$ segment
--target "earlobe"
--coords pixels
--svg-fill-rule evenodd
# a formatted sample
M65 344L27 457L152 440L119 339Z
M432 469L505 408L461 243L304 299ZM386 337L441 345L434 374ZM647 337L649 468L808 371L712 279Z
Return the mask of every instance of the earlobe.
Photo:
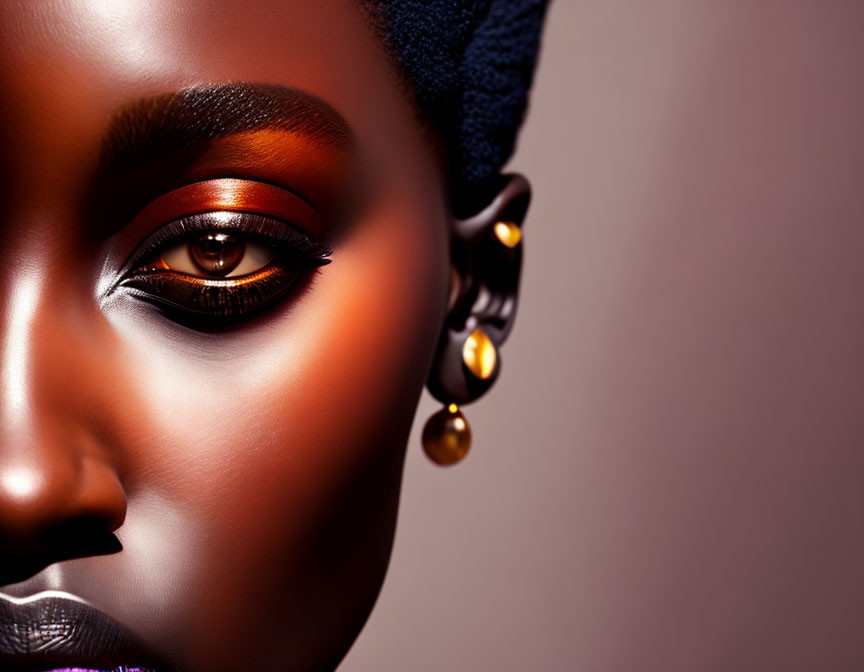
M522 175L508 175L503 178L502 186L486 207L472 217L452 220L451 256L458 282L454 281L449 310L428 381L431 394L445 404L465 404L477 399L491 387L501 370L500 347L512 330L517 304L522 252L522 227L530 199L530 185Z

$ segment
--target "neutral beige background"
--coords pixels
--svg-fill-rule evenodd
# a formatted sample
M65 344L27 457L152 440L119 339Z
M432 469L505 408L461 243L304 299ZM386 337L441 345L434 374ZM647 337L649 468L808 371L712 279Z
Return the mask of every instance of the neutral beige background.
M864 671L864 23L864 2L857 0L557 0L552 9L531 113L512 167L531 176L537 193L526 228L524 298L516 331L503 350L503 376L488 398L466 409L476 440L468 460L446 471L425 462L417 433L434 405L424 399L410 447L393 565L375 613L339 672L707 671L728 672Z

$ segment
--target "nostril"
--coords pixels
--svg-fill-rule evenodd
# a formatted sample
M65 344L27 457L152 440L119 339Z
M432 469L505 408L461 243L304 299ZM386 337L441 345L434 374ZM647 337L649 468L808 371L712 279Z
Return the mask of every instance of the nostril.
M119 539L106 528L105 521L98 517L84 516L80 518L66 521L32 538L25 540L20 538L0 537L0 559L39 557L51 556L55 561L85 555L100 555L117 552L122 549Z
M43 549L52 550L56 553L60 552L68 557L78 557L84 555L100 555L112 553L122 550L122 546L116 536L106 528L105 521L102 517L83 516L73 520L66 521L43 535L37 540Z
M122 545L115 535L105 530L104 522L99 519L83 518L75 521L69 521L43 535L26 543L20 541L0 538L0 586L7 586L27 580L48 566L61 561L79 558L113 554L122 550Z

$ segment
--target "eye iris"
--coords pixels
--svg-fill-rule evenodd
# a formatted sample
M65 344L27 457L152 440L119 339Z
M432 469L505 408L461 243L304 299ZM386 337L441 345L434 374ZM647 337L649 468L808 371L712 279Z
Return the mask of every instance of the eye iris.
M229 273L239 264L243 257L245 249L244 243L235 236L225 233L210 233L204 234L189 242L189 253L194 263L203 271L216 276L223 276Z

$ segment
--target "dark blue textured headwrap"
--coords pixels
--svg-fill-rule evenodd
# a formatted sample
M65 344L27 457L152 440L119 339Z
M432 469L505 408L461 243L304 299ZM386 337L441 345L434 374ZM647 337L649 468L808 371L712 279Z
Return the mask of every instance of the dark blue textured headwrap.
M538 50L542 25L548 0L363 0L373 11L377 26L414 91L421 113L445 144L452 184L457 196L486 190L495 183L502 167L513 152L517 133L524 117Z

